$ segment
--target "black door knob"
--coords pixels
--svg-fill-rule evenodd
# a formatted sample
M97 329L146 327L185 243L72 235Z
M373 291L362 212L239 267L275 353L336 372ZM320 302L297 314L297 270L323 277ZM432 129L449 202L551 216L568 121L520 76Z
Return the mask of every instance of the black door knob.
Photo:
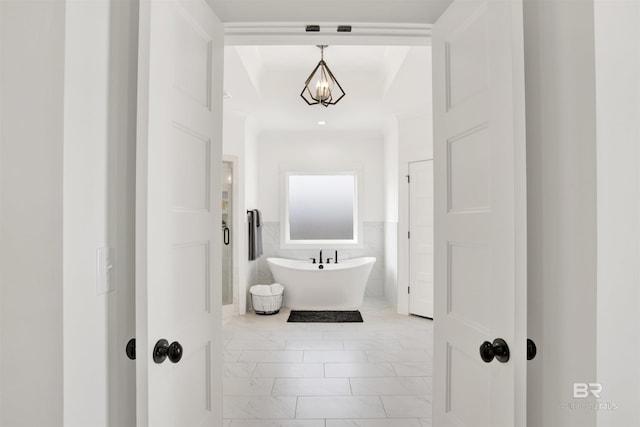
M491 343L487 341L483 342L480 347L480 355L483 361L487 363L491 362L494 358L502 363L506 363L509 359L510 355L509 348L506 342L502 338L497 338Z
M125 350L126 354L129 359L134 360L136 359L136 342L135 338L131 338L128 342Z
M182 357L183 353L183 348L179 342L175 341L170 344L168 342L166 339L160 339L156 344L154 348L153 355L153 359L155 363L162 363L168 357L172 363L176 363L180 361Z
M531 360L536 357L537 351L536 345L534 341L530 339L527 339L527 360Z

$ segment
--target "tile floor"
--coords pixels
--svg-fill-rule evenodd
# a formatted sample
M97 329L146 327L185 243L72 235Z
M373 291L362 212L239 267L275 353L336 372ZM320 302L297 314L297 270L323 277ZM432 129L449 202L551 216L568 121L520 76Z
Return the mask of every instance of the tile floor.
M228 319L222 328L225 340L224 393L223 413L225 427L431 427L432 371L432 321L418 317L399 315L381 299L367 298L361 310L365 323L286 323L290 311L284 307L277 315L260 316L253 313Z

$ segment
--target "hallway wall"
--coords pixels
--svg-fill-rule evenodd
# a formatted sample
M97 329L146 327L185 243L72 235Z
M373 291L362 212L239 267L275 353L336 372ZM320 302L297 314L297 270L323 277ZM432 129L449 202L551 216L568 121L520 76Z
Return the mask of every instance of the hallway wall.
M122 352L127 339L135 335L133 319L133 240L135 173L135 104L137 3L106 0L79 3L60 0L44 2L0 1L0 49L2 66L0 136L0 337L4 343L0 365L0 426L80 426L135 425L135 400L134 365ZM96 286L96 248L108 246L115 248L113 278L116 290L107 294L99 293Z
M398 293L398 217L400 213L399 198L399 184L400 174L398 173L399 165L398 159L399 153L399 145L398 124L395 117L387 127L384 138L384 151L385 211L384 236L384 255L385 263L384 296L388 303L393 307L397 307Z
M597 413L597 427L640 426L640 363L640 334L637 329L640 323L640 268L638 262L640 255L640 53L640 2L595 1L594 7L596 87L598 200L597 205L598 229L597 350L597 380L603 387L601 402L616 406L616 410L602 410Z
M65 2L60 0L46 2L0 1L0 62L1 66L0 133L0 339L3 345L0 361L0 426L63 425L63 272L62 268L63 248L62 220L63 208L63 99L65 24Z
M640 425L640 417L637 404L640 399L640 336L636 327L640 322L640 271L637 261L640 256L640 147L640 32L637 23L640 18L640 5L631 1L590 1L578 2L525 0L525 57L526 66L529 246L528 309L529 335L538 345L539 353L528 365L528 426L623 427ZM573 394L573 383L598 383L603 387L600 397L576 398Z
M595 52L594 1L579 2L526 0L524 9L527 125L528 212L528 333L540 349L538 357L528 363L528 424L532 427L544 426L591 427L598 425L598 411L588 408L599 401L592 396L585 399L573 397L573 383L597 383L598 354L598 308L600 296L611 285L601 281L599 229L602 224L598 206L607 197L599 185L601 178L597 165L600 160L599 146L603 143L596 124L600 119L600 97L596 94L597 60ZM615 370L621 374L617 360Z
M123 350L128 340L135 337L135 167L137 64L137 2L121 2L113 0L100 0L92 2L69 1L66 6L65 63L65 117L63 200L64 277L63 294L64 320L64 426L117 426L135 426L135 363L126 358ZM110 248L112 266L110 291L97 289L97 248Z

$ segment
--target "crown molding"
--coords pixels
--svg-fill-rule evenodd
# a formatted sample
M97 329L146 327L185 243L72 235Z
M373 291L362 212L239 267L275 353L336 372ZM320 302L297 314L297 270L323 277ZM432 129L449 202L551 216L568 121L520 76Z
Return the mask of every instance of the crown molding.
M352 32L337 32L337 27L346 23L340 22L332 22L312 23L321 27L319 32L306 32L306 26L311 23L263 23L249 22L245 23L229 22L224 24L225 42L226 46L259 45L351 45L427 46L431 44L431 24L381 24L361 23L351 24Z

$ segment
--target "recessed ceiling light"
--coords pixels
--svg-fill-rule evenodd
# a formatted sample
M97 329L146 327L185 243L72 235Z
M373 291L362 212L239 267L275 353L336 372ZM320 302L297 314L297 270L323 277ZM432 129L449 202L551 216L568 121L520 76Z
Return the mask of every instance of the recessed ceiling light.
M317 122L318 125L323 126L327 124L327 122L323 120L321 120Z

